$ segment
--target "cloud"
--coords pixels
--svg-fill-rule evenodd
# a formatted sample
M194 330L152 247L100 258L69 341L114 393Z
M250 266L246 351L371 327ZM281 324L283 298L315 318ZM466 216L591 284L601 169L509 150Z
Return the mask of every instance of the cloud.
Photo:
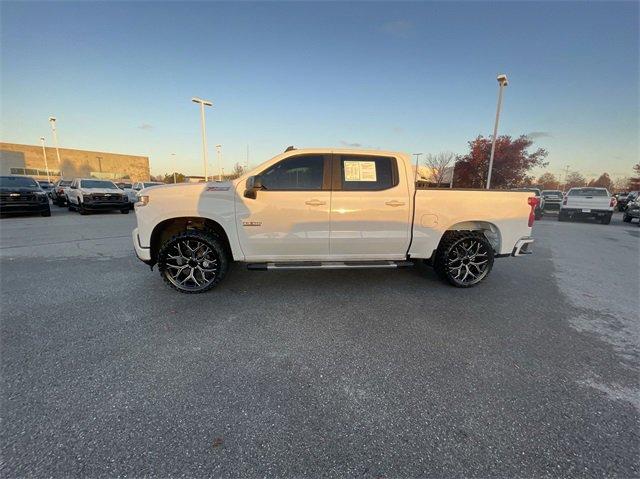
M381 25L380 30L390 35L400 38L408 38L413 32L415 28L413 22L406 20L395 20L393 21L388 21Z
M151 130L155 127L153 125L145 123L144 123L136 127L139 129L149 131L147 130Z
M392 131L397 134L404 133L404 128L395 126L397 127L395 127L392 128Z
M545 138L547 137L550 138L554 136L550 133L545 131L535 131L528 133L526 136L530 139L535 140L533 139Z
M344 146L356 148L361 148L363 145L360 143L352 143L342 140L339 142Z

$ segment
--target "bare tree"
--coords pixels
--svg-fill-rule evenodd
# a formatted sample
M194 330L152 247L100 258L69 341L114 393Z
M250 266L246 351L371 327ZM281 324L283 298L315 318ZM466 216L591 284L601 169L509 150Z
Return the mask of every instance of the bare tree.
M443 181L452 163L456 160L456 155L451 152L441 152L436 154L427 154L425 158L425 164L430 170L430 180L438 186L443 183Z
M244 174L244 167L239 163L235 163L232 173L229 175L229 179L233 179L238 178Z

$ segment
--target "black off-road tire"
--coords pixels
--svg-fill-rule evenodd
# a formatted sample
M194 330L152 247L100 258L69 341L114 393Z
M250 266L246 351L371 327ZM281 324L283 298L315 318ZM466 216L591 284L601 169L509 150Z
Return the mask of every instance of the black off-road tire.
M451 231L445 233L437 249L433 263L434 268L439 276L454 286L461 288L467 288L477 285L487 277L492 268L494 260L494 253L492 245L482 233L475 231ZM461 279L457 277L452 270L452 264L460 251L465 249L468 244L473 244L474 251L481 251L483 256L474 255L474 259L478 256L478 262L485 261L482 271L478 270L476 266L472 266L475 270L476 278L472 280ZM468 262L466 268L469 272Z
M623 219L622 217L623 222L630 223L632 221L632 217L630 216L625 212L623 215Z
M128 206L127 208L123 209L120 210L121 214L129 214L130 209L129 208Z
M182 293L190 294L201 293L208 291L216 286L225 276L228 270L229 262L225 248L222 242L214 235L208 232L197 230L187 230L175 235L161 245L160 246L157 258L157 263L159 271L165 283L174 289ZM179 242L182 246L186 241L200 243L205 245L212 251L211 260L215 259L217 263L217 270L212 280L200 287L194 287L188 288L179 286L170 273L172 267L167 264L170 255L175 252L175 247Z
M51 211L49 207L48 209L41 212L41 216L44 217L50 217L51 215Z
M87 215L90 213L84 207L82 203L79 203L77 209L80 215Z
M606 225L610 224L612 217L612 215L608 215L604 217L600 220L600 222L601 224Z
M69 201L67 201L67 205L68 211L76 211L76 207Z
M563 222L568 221L568 216L565 214L561 212L559 212L558 215L558 221Z

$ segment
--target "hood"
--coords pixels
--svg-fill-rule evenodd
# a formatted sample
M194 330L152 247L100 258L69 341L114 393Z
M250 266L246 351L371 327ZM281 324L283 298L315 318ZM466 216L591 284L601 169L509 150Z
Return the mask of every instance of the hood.
M218 181L205 183L182 183L159 185L144 188L137 193L143 195L166 195L171 196L176 194L190 196L204 194L202 195L221 197L234 196L235 186L234 182L228 181L219 182Z
M124 193L123 191L118 189L100 188L81 188L81 191L85 193L91 194L96 193L106 194L119 195L123 195Z
M35 187L0 187L0 193L8 194L9 193L26 193L43 192L42 189Z

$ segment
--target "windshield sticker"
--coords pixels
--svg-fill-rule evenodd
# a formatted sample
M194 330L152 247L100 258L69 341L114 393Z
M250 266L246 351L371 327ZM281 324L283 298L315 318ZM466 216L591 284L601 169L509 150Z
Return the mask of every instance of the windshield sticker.
M344 181L358 181L373 182L377 181L376 168L375 161L344 161Z

